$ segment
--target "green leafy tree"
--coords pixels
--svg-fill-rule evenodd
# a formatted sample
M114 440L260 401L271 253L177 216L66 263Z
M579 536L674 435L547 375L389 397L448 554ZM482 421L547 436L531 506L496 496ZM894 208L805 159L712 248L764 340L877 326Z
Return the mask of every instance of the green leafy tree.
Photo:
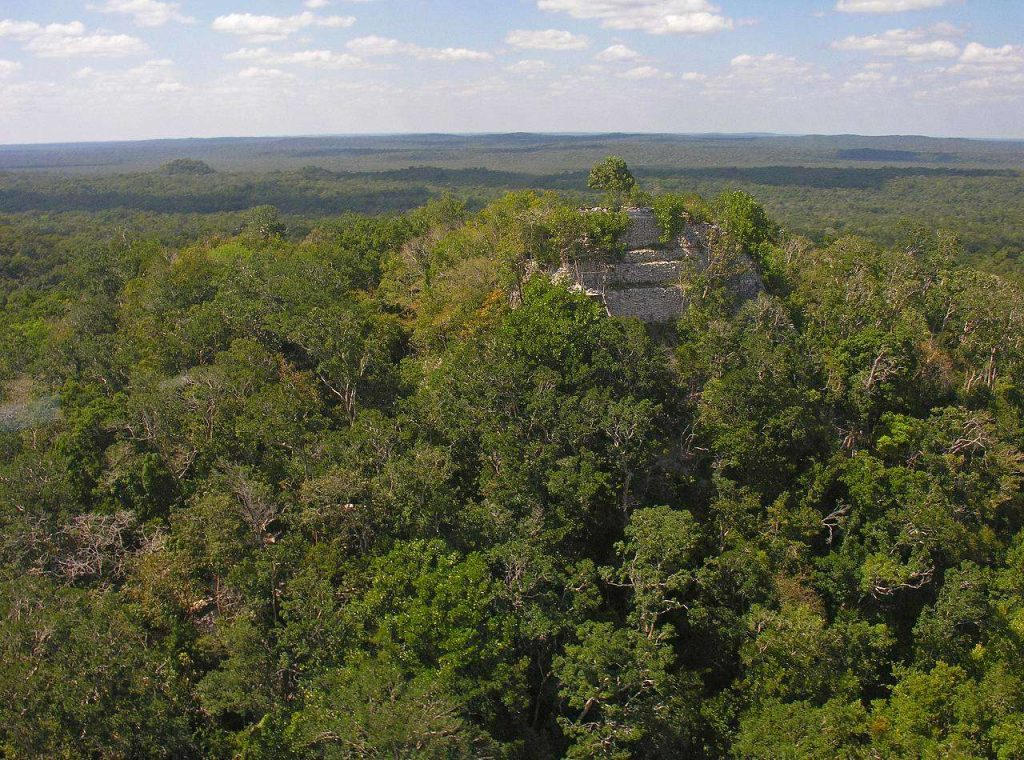
M286 229L276 206L264 205L252 209L246 216L242 227L245 238L252 242L264 244L282 237Z
M611 207L618 209L629 196L636 186L636 181L624 160L617 156L609 156L602 161L592 167L588 179L588 187L605 193L606 200Z
M579 758L603 757L624 759L637 756L670 758L691 752L695 726L696 680L688 674L674 672L672 647L631 628L617 628L611 623L587 622L577 630L578 643L566 646L564 655L556 659L555 671L562 685L561 692L572 712L559 721L572 741L566 757Z

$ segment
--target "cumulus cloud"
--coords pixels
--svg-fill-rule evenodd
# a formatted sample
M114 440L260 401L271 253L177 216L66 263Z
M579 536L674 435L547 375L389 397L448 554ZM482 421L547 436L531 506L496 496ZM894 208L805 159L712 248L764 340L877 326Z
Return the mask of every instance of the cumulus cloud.
M622 78L633 80L667 79L672 78L672 75L657 68L652 66L639 66L628 70L618 75Z
M78 21L62 24L57 23L44 26L35 22L0 20L0 38L8 37L23 42L25 50L39 57L56 58L66 58L82 56L109 57L121 57L145 53L148 47L138 38L123 34L89 33L84 24Z
M838 0L835 9L840 12L851 13L864 13L883 14L930 9L951 4L954 0Z
M761 55L741 54L731 59L730 64L733 71L743 76L801 79L815 78L815 68L812 64L800 61L794 57L772 53Z
M295 79L294 75L275 68L267 68L254 66L243 69L238 73L238 77L244 80L252 80L264 82L284 82L291 81Z
M350 16L329 16L323 18L317 19L316 24L323 27L330 28L349 28L355 23L356 19Z
M224 56L228 60L252 61L273 66L288 65L301 65L313 68L330 69L355 68L364 67L364 62L359 57L348 53L340 53L328 50L306 50L287 53L280 53L265 47L256 49L244 48Z
M589 44L587 37L562 30L549 29L545 30L512 30L506 37L506 42L513 47L524 49L560 50L578 50L585 49Z
M576 19L598 19L605 27L626 30L638 30L653 34L668 34L701 35L730 30L735 26L732 19L721 14L720 9L706 0L538 0L538 7L545 11L567 13Z
M438 48L424 47L411 43L402 42L395 39L373 35L354 39L347 44L348 49L357 55L368 57L391 56L409 56L422 60L445 61L488 61L493 57L490 53L463 48Z
M331 0L305 0L304 6L310 9L320 9L330 5Z
M847 92L857 92L871 90L876 90L883 87L891 87L901 82L898 78L891 73L893 68L892 64L879 62L867 63L860 71L850 75L842 85L842 89Z
M607 62L624 61L630 61L640 58L640 54L636 51L623 44L614 44L604 50L596 56L598 60Z
M932 68L902 82L913 89L909 92L915 100L958 104L973 103L1024 103L1024 47L1010 44L994 47L989 47L979 42L969 42L951 65Z
M530 76L542 73L550 69L551 65L546 61L535 59L524 59L505 67L505 71L510 73Z
M993 71L1015 71L1024 69L1024 46L1016 46L1008 44L998 47L988 47L975 41L966 45L959 59L960 67L971 67Z
M212 27L215 31L238 35L254 43L280 41L303 29L314 25L331 28L347 28L353 25L357 19L347 16L337 16L319 17L307 11L297 15L286 17L237 13L220 16L214 19Z
M113 94L132 97L149 98L155 95L165 95L184 91L185 87L179 80L176 65L169 59L149 60L139 66L122 71L101 71L88 67L77 70L75 78L88 85L91 93L109 95Z
M18 62L4 59L0 59L0 78L6 78L14 75L22 68L22 64Z
M161 26L171 21L183 23L194 23L196 18L182 14L180 8L180 2L164 2L160 0L107 0L101 5L88 5L88 9L104 13L116 13L130 15L137 25L151 27Z
M1019 101L1024 98L1024 47L1007 44L999 47L989 47L977 42L970 42L965 47L956 64L935 70L937 77L916 93L919 99L953 96L962 101Z
M829 81L830 75L812 64L793 57L774 53L761 55L741 54L731 59L728 74L703 78L705 93L711 95L736 95L748 97L770 93L775 97L799 93L800 97L806 97L810 85ZM702 75L697 73L684 74L684 80L696 82L702 81Z
M914 60L937 60L955 58L961 53L959 47L948 40L929 38L938 30L912 29L914 30L894 29L879 34L864 36L850 36L832 43L831 48L839 50L867 52L888 57L898 57Z

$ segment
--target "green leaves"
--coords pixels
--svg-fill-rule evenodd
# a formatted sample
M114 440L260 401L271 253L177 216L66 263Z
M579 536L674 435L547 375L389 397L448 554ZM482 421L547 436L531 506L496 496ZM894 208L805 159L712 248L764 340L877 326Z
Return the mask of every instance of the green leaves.
M588 188L603 191L613 207L618 209L636 186L636 181L624 160L617 156L609 156L592 168L588 178Z
M712 205L716 219L726 232L749 253L757 254L763 244L774 241L779 233L779 227L770 220L763 207L750 194L740 191L724 192L716 198Z
M701 538L699 528L689 512L672 510L669 506L639 509L633 513L625 530L626 540L615 545L622 565L608 574L612 583L628 588L632 592L630 620L647 638L662 639L670 636L671 628L658 629L663 618L672 612L686 608L686 593L694 579L697 549Z
M676 327L613 319L587 295L552 282L553 267L617 256L626 215L581 209L553 195L519 191L472 213L450 197L404 216L343 218L320 224L300 242L285 241L271 212L254 214L250 230L172 252L143 247L101 255L77 273L75 297L34 304L2 323L17 342L0 373L36 372L2 387L4 408L61 390L50 416L0 433L0 752L17 756L460 757L742 757L1019 756L1024 746L1024 588L1021 355L1016 288L953 266L951 242L916 235L906 248L888 250L847 237L822 250L784 238L752 197L729 192L710 207L695 196L661 196L653 201L664 234L677 235L684 221L713 221L722 228L704 276L691 281L689 311ZM771 255L769 290L739 306L735 287L746 254ZM596 182L622 199L640 197L624 166L613 160L596 171Z
M670 646L631 628L617 628L611 623L587 622L575 632L578 643L565 646L565 654L555 660L555 671L562 685L560 692L572 711L559 722L573 742L566 757L579 758L602 757L623 759L638 756L671 756L675 753L686 753L691 747L696 697L693 678L671 673L674 656Z
M311 755L324 758L376 757L399 758L438 758L467 757L481 751L490 742L463 717L461 708L432 673L424 672L410 678L396 662L387 655L357 654L346 667L330 671L319 677L304 694L302 707L293 715L283 737L293 752L301 756Z
M507 709L520 707L520 688L524 664L516 655L513 644L516 621L500 603L499 591L481 554L462 555L448 551L440 541L403 543L370 565L370 585L360 599L349 607L346 615L362 635L356 643L394 659L408 674L431 672L436 681L459 698L465 709L490 721Z

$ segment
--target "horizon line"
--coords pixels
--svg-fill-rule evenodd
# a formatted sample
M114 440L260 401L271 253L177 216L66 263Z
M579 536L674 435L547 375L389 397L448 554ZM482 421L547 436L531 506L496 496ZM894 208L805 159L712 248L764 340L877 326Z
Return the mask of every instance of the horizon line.
M881 139L888 138L904 138L938 140L960 140L976 142L1024 142L1024 137L974 137L901 133L888 133L870 134L850 132L827 133L821 132L798 133L745 131L741 132L708 131L704 132L626 131L533 131L514 130L508 131L452 132L437 131L407 132L302 133L284 134L198 136L178 136L139 138L122 138L58 141L0 143L0 150L23 148L156 143L165 142L238 141L245 140L390 138L458 137L462 138L520 136L555 137L727 137L770 138L856 137Z

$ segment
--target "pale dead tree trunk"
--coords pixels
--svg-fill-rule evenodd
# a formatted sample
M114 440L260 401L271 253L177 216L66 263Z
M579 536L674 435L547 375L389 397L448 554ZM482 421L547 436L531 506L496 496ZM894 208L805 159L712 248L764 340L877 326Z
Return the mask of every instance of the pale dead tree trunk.
M135 517L130 511L121 511L111 516L93 513L74 517L60 530L59 537L66 547L57 561L58 572L68 582L72 583L83 577L91 577L113 579L123 575L141 537Z
M340 400L346 413L346 417L350 425L354 424L356 417L356 412L355 414L357 390L354 384L347 381L339 388L321 373L317 372L317 376L327 389Z
M238 513L257 541L261 543L273 543L274 537L267 534L267 529L277 516L278 510L277 504L272 500L270 490L265 484L253 481L241 466L228 466L225 471Z
M851 509L850 505L844 505L835 509L828 515L822 519L822 524L828 531L829 535L827 540L828 546L833 543L835 533L841 526L844 519Z
M884 581L878 578L871 578L871 587L869 593L876 598L891 596L901 590L918 590L930 583L934 575L934 568L928 568L918 571L912 571L905 581L893 584Z
M882 362L885 356L885 349L883 348L879 353L873 362L868 378L865 381L864 385L867 390L871 390L874 384L876 373L878 371L880 363Z

